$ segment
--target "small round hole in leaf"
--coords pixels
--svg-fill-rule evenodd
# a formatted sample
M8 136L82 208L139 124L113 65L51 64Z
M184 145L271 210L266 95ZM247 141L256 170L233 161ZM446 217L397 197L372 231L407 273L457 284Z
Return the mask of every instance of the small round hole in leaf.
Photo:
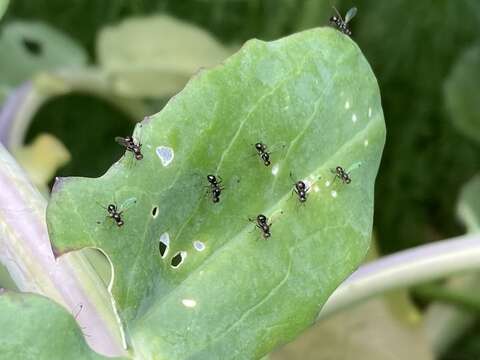
M156 206L152 208L152 217L155 218L157 217L158 213L158 207Z
M25 38L23 38L22 41L23 46L24 46L28 53L32 55L39 56L42 54L43 48L41 44L37 41L31 39Z

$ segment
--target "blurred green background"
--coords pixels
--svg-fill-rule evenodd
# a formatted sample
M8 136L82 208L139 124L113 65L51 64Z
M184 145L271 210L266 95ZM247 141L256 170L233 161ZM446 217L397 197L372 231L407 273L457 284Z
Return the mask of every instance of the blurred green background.
M135 38L127 36L122 41L102 47L97 37L105 26L114 26L131 17L166 14L205 30L219 41L217 52L226 56L250 38L275 39L307 28L327 25L334 4L344 13L352 6L358 7L358 14L351 22L352 36L366 55L379 81L387 126L387 141L376 186L375 229L380 253L385 254L461 234L465 231L456 215L457 202L461 188L480 170L480 0L360 0L356 1L292 0L102 0L12 0L0 24L0 88L5 103L14 89L39 71L55 69L60 66L106 68L115 65L114 55L121 54L126 64L146 66L128 51L137 51ZM64 144L72 156L70 161L57 171L57 175L100 176L123 152L112 140L114 136L130 134L135 121L141 120L143 115L159 111L177 86L179 91L183 82L179 75L189 71L165 65L167 69L147 69L140 77L149 75L148 71L158 72L174 84L168 90L157 92L133 85L112 91L117 96L141 101L141 109L130 113L109 100L78 87L71 93L49 98L34 114L25 138L27 144L44 132L52 134ZM480 328L474 325L441 359L480 359ZM49 48L53 35L28 26L39 21L68 36L74 45L57 45L62 49ZM183 35L175 39L177 32L173 30L168 36L178 43L179 53L186 57L195 57L194 42L183 44ZM148 29L139 30L139 36L153 46L166 40L162 34ZM26 54L7 51L10 40L19 43ZM8 28L22 20L18 37L7 36ZM210 65L199 60L199 66Z

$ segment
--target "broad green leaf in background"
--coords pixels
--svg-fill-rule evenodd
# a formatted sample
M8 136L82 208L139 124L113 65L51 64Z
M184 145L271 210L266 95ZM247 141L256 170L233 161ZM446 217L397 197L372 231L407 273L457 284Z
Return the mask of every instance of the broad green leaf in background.
M445 100L450 117L454 125L461 133L474 140L480 143L480 104L478 100L478 95L480 91L480 44L470 48L462 54L453 69L445 85Z
M179 91L186 83L191 76L202 67L210 67L219 63L229 56L233 52L223 46L205 31L197 27L164 15L128 19L116 26L107 27L100 32L97 44L97 51L100 65L111 79L113 88L116 93L121 95L139 97L161 97L170 96Z
M464 186L461 192L459 200L457 209L458 215L461 220L464 224L468 232L472 233L476 232L480 232L480 175L477 175Z
M33 22L24 22L19 21L10 23L2 29L0 40L0 47L2 55L0 58L0 84L3 89L5 87L12 88L29 79L37 72L61 68L77 68L83 65L87 62L87 57L85 51L72 39L45 24Z
M115 359L110 357L104 357L92 351L85 341L81 330L76 323L73 316L65 309L51 300L42 296L31 294L22 294L9 291L0 291L0 329L10 331L3 331L0 339L1 359L41 360L61 360L74 358L79 360L88 359Z
M135 161L129 153L99 179L68 178L57 181L48 210L47 219L54 251L58 254L85 247L102 248L114 267L112 292L132 351L140 358L175 359L258 359L278 345L292 339L315 320L318 311L331 293L362 261L370 243L373 211L373 187L385 138L385 130L378 86L368 63L351 39L332 29L315 29L272 42L251 41L221 66L199 74L157 114L137 125L134 135L142 144L143 160ZM221 201L215 205L205 190L207 173L223 178ZM259 230L248 218L264 213L271 221L271 238L263 240ZM310 187L308 201L302 206L293 192L293 179L306 179ZM265 142L271 149L272 166L266 168L256 155L253 143ZM335 166L353 167L350 184L334 181L331 171ZM115 202L125 222L122 227L116 226L102 207Z
M83 0L79 6L73 6L69 3L52 1L44 2L33 2L29 0L17 0L12 2L9 11L9 18L29 18L34 17L49 24L53 24L59 29L79 40L88 51L93 54L97 35L101 28L107 24L113 24L131 16L143 16L155 14L168 14L208 30L224 43L242 43L249 38L274 39L300 29L310 28L327 24L332 10L331 5L339 6L337 0L266 0L226 1L214 2L210 1L128 0L107 3L94 0Z

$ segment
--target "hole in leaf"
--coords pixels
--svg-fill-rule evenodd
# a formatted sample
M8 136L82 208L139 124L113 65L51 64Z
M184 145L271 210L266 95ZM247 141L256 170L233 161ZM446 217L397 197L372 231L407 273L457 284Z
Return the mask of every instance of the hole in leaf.
M159 251L162 258L163 258L167 255L169 246L169 234L167 233L163 233L160 238L159 243Z
M186 252L182 252L184 251L180 252L179 252L172 257L171 262L171 266L174 268L178 268L183 262L186 256Z
M164 257L167 251L168 247L167 245L162 242L159 242L159 251L162 258Z
M155 218L157 217L158 213L158 207L156 206L152 208L152 217Z
M33 55L38 56L42 54L43 49L42 44L34 40L26 38L23 38L22 41L23 45L28 52Z

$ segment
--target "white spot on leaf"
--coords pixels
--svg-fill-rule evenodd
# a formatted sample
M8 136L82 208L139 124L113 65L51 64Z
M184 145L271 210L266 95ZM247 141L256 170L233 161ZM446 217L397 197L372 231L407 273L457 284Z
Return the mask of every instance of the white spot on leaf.
M280 165L276 164L274 166L273 164L272 171L271 169L273 175L276 176L279 170L279 166Z
M162 163L162 165L166 167L167 166L173 161L174 156L174 152L172 148L164 146L158 146L156 149L156 153L160 159Z
M331 182L327 180L325 183L325 186L328 187L330 186Z
M355 123L356 123L357 119L357 118L356 114L353 114L352 117L352 122Z
M369 144L369 143L368 139L364 141L364 145L366 148Z
M204 251L206 247L204 243L200 241L197 240L193 242L193 245L196 250L202 252L200 251Z
M196 301L192 299L184 299L183 298L182 303L185 307L192 308L196 306Z
M334 198L338 197L337 196L337 192L334 190L332 191L331 192L331 196Z
M313 188L314 192L319 192L320 190L318 186L316 184Z
M348 101L346 101L345 105L345 109L349 110L348 109L350 108L350 102Z
M170 237L169 239L169 234L166 232L164 233L160 236L160 241L164 243L165 245L169 245Z
M372 109L373 108L369 107L368 112L368 117L370 118L372 115Z

